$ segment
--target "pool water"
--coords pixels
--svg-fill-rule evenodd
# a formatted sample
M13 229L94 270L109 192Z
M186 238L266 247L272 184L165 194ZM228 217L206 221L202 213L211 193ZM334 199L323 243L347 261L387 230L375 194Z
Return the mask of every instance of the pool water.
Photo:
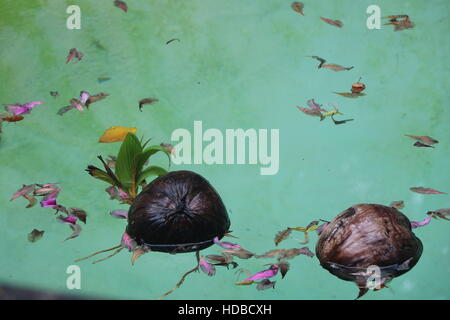
M127 0L129 10L125 13L108 1L0 0L0 103L7 104L44 101L20 122L4 124L0 139L0 221L1 235L0 283L50 290L62 293L118 299L155 299L175 285L183 273L196 265L195 254L148 253L131 266L129 253L124 251L109 260L94 265L87 261L75 263L75 259L119 244L127 221L111 218L109 211L126 207L108 199L106 184L92 178L84 171L88 164L100 165L97 155L117 154L120 143L98 144L98 138L111 126L137 127L137 136L151 137L154 143L171 143L171 133L180 127L192 131L195 121L202 121L203 129L279 129L279 171L273 175L260 175L260 164L173 164L169 170L192 170L207 178L220 194L228 210L235 241L252 252L263 253L274 248L273 238L277 232L290 226L305 226L314 219L330 220L340 212L357 203L376 203L388 205L393 200L405 200L405 208L400 210L413 221L423 220L427 211L449 207L449 195L423 195L411 192L410 187L424 186L450 192L450 138L448 105L450 23L447 16L450 6L448 0L362 1L305 1L304 17L292 10L289 1L273 0L260 1L238 0L145 1ZM255 286L236 286L236 270L243 268L256 272L272 261L259 259L238 260L238 269L218 268L215 277L195 272L168 299L354 299L357 293L355 284L337 279L320 267L317 257L299 256L291 260L291 269L283 280L277 275L275 290L256 291ZM449 221L433 220L429 226L413 230L423 243L424 251L419 263L409 272L393 281L389 288L367 294L363 299L450 299ZM26 200L22 198L10 202L11 195L24 184L58 182L64 187L57 200L69 207L83 208L90 214L79 237L63 242L71 231L68 226L58 223L50 210L38 206L25 210ZM415 25L413 29L394 32L392 26L383 26L378 30L368 29L366 8L373 3L380 7L382 16L408 13ZM335 119L355 119L342 125L303 114L295 106L304 106L311 97L323 105L335 104L344 115ZM82 113L73 110L61 116L55 113L81 91L111 94ZM81 10L81 30L66 29L67 6L77 4ZM405 134L428 135L440 141L434 148L416 148ZM66 268L77 264L81 271L81 289L68 290ZM347 92L360 77L366 87L365 96L354 99L345 98L333 92ZM355 68L338 72L317 67L318 62L308 56L324 57L328 62ZM70 47L85 53L82 61L65 64ZM28 242L27 235L34 228L45 231L43 238L35 243ZM299 247L299 234L279 244L283 248ZM138 110L138 100L148 97L158 98L158 102ZM329 25L320 20L320 16L342 20L342 29ZM167 167L167 161L162 154L151 159L155 164ZM202 250L202 255L219 253L218 246ZM318 235L312 234L308 246L313 250ZM59 97L51 97L49 91L59 91Z

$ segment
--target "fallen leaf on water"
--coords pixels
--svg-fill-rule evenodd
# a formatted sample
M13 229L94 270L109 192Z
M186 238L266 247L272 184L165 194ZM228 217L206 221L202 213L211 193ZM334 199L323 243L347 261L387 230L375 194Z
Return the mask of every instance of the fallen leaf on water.
M34 206L37 202L37 199L34 197L26 194L22 196L27 199L29 202L29 203L26 207L26 208L30 208Z
M36 229L33 229L28 235L28 240L33 243L41 239L42 238L45 231L40 231Z
M105 98L110 95L108 93L104 93L102 92L95 95L90 95L88 99L86 100L85 104L88 109L90 105L91 104L95 102L99 101Z
M337 120L335 120L333 116L331 116L331 118L334 124L337 125L343 124L347 122L354 121L354 119Z
M69 224L69 225L73 232L70 236L65 239L65 241L73 238L78 237L82 229L80 225L76 224Z
M353 66L349 67L345 67L337 64L323 64L321 68L327 68L331 70L336 71L350 70L354 68Z
M416 141L413 145L413 146L418 147L425 147L434 148L433 146L425 144L419 141Z
M427 212L428 215L430 215L435 218L440 218L445 220L450 221L450 219L445 216L450 215L450 208L445 208L447 209L440 209Z
M282 276L282 280L283 279L289 270L290 266L288 262L282 261L284 262L281 262L277 264L279 268L281 276Z
M321 17L319 18L326 23L331 25L334 26L341 28L343 25L343 23L339 20L335 20L327 18Z
M223 253L226 253L230 255L235 256L241 259L248 259L255 255L254 254L254 253L244 249L241 249L237 250L224 250Z
M417 193L424 194L447 194L446 192L442 192L431 188L417 187L411 187L410 190Z
M272 288L274 289L275 287L276 281L273 281L273 282L268 279L265 279L258 283L257 287L257 290L266 290Z
M303 248L282 249L275 249L267 252L261 255L257 255L254 257L259 258L276 258L280 260L289 259L290 259L301 254L311 257L313 256L312 252L307 248L309 247L301 247Z
M394 25L394 31L399 31L412 28L414 27L414 23L410 20L408 15L390 15L392 16L382 17L389 19L389 22L384 24L385 25ZM398 20L398 19L402 19L403 20Z
M147 104L151 104L159 101L158 99L154 98L144 98L139 101L139 109L142 113L142 109L143 105Z
M427 136L417 136L413 135L405 134L405 136L410 137L410 138L418 141L426 145L431 146L431 145L439 143L439 141L431 137Z
M128 133L132 133L135 134L137 130L135 127L131 127L113 126L105 131L101 137L100 137L98 142L101 143L110 143L119 142L124 140Z
M118 0L115 0L114 3L114 5L123 11L126 12L128 11L128 7L126 3L122 1Z
M73 60L75 57L79 61L83 58L84 54L76 49L77 48L71 48L69 51L68 55L66 59L66 64Z
M111 80L111 77L103 76L97 78L98 83L103 83L107 81Z
M394 201L390 203L390 206L397 209L403 209L404 207L404 201L402 200L398 201Z
M301 2L294 2L291 4L291 8L298 13L301 13L299 14L304 15L303 8L304 10L304 4Z
M277 233L274 240L276 246L278 246L279 243L288 238L292 231L292 229L288 227L288 228Z
M321 120L325 119L324 118L322 114L319 110L314 109L310 109L302 107L297 106L298 109L304 113L310 116L313 116L320 117Z
M170 44L172 42L176 41L180 42L181 41L177 38L175 38L168 40L166 43L166 45Z
M140 257L148 251L142 247L137 247L133 252L133 254L131 260L132 265L134 265L135 261Z
M361 96L365 96L365 94L363 93L353 92L355 93L351 92L333 92L336 94L349 98L356 98Z

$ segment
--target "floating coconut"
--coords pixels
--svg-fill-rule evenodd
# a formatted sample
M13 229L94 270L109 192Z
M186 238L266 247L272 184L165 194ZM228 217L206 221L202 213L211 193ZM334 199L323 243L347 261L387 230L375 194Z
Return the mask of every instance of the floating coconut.
M369 289L368 282L375 277L373 270L378 269L378 282L374 289L380 289L389 281L409 271L418 261L422 253L422 244L412 231L410 220L396 208L375 204L358 204L347 209L322 228L316 247L316 254L323 268L343 280L355 282L360 290L358 298L365 294Z

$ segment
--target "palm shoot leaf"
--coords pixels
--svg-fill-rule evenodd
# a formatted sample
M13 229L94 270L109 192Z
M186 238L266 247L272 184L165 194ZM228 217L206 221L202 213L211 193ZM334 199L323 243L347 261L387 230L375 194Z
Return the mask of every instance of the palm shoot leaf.
M151 166L149 167L142 171L137 179L136 184L138 185L147 178L151 176L160 176L168 173L166 169L156 166Z
M122 184L126 188L130 188L139 172L137 159L142 151L142 147L140 142L136 136L132 133L128 133L120 148L117 158L116 162L115 173L117 177Z

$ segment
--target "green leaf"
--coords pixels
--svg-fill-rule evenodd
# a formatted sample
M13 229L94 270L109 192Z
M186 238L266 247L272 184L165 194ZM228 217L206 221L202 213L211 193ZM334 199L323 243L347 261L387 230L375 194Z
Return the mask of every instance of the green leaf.
M169 162L169 167L170 165L170 152L165 148L159 145L155 145L149 147L142 151L140 155L138 155L137 160L137 172L141 171L145 163L150 157L158 152L162 152L166 154L168 156Z
M150 176L159 176L167 174L167 170L166 170L163 168L156 166L151 166L142 171L137 180L137 185L138 185L143 181Z
M138 173L139 173L137 165L137 157L142 151L142 147L140 142L136 136L132 133L128 133L121 146L117 157L115 169L115 173L117 177L124 187L129 188Z

